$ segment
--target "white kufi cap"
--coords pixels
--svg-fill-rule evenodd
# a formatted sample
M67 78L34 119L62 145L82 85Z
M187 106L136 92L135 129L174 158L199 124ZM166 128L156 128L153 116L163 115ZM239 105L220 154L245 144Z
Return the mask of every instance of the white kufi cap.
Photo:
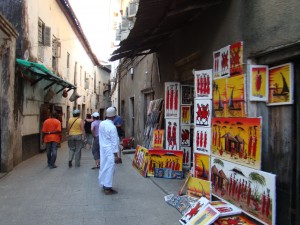
M106 117L112 117L116 116L116 111L114 107L109 107L106 111Z

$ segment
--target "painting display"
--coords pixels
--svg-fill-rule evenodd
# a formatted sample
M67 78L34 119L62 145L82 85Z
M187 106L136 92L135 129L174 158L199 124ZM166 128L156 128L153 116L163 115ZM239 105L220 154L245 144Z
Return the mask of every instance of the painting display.
M180 83L178 82L165 82L165 118L179 118L179 114L180 110L179 106L181 105L179 104L180 98Z
M211 200L211 182L193 177L190 177L187 183L187 189L186 194L193 197L204 197L208 199L209 200Z
M163 149L164 135L164 130L160 129L161 130L154 130L153 133L152 145L152 149Z
M212 193L218 197L235 205L256 219L262 221L267 224L273 225L275 224L276 206L275 192L276 184L276 175L257 170L244 166L235 164L212 156L211 161L211 171Z
M192 149L193 148L189 147L182 146L181 148L183 152L183 168L187 168L187 169L191 167L192 153Z
M230 76L234 76L243 74L243 42L241 41L231 45L230 48Z
M195 99L194 106L194 124L195 126L204 127L211 127L212 109L212 100L201 100Z
M202 70L194 71L195 83L194 81L195 87L195 99L211 99L212 97L212 70L210 69L208 70Z
M192 105L193 100L194 96L194 87L191 85L181 85L181 105Z
M212 155L229 161L235 163L247 166L256 169L260 169L261 165L261 118L212 118Z
M195 216L201 211L209 204L209 200L203 197L201 197L198 201L194 203L194 205L190 207L190 208L183 216L179 221L182 225L188 224L194 217Z
M200 179L206 180L210 180L210 155L203 154L199 153L194 153L194 177Z
M208 204L205 208L197 213L187 224L190 225L206 225L211 224L216 220L217 220L220 214L219 212L210 205Z
M135 153L133 159L132 165L142 176L146 177L147 173L148 165L148 150L145 148L139 145L137 145Z
M269 106L276 105L293 104L293 65L292 63L288 63L286 64L280 65L275 67L269 68L269 79L268 104Z
M194 130L194 136L193 140L194 144L194 151L199 153L210 154L211 152L211 128L195 127Z
M220 217L235 215L242 213L242 210L234 205L224 201L213 201L209 203L211 205L220 212Z
M268 66L260 65L250 65L250 74L249 78L250 84L250 101L260 101L267 102L268 100L268 82L269 78L268 71Z
M148 153L148 162L149 160L148 167L148 171L147 175L150 176L154 176L155 170L156 168L165 169L163 168L168 169L169 174L178 174L177 172L175 173L174 171L179 171L182 175L182 170L183 152L180 150L175 151L167 150L149 150ZM164 172L165 173L167 171L160 170L160 172ZM165 175L168 176L170 175Z
M244 75L240 75L236 76L227 78L226 91L226 100L227 98L226 106L224 106L226 110L225 115L226 113L226 117L246 117L246 113L245 90L245 82Z
M165 119L166 123L165 128L166 126L166 134L165 132L166 138L166 149L171 150L178 150L179 148L179 129L179 119Z
M191 124L191 106L181 106L181 124L183 125L187 125Z

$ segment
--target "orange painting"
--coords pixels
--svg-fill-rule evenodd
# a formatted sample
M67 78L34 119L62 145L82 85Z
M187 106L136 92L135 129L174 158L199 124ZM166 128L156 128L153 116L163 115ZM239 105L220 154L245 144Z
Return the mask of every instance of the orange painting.
M260 65L251 65L250 68L250 78L249 76L250 84L250 101L262 101L266 102L268 98L268 66Z
M190 177L187 184L187 189L186 194L192 197L204 197L208 199L209 200L211 200L211 182L193 177Z
M226 85L226 78L222 78L213 81L213 107L214 117L225 117L225 110L224 106L226 102L226 96L227 98L226 90L227 92Z
M212 155L216 156L223 159L239 164L244 165L256 169L260 169L261 165L261 118L212 118Z
M274 67L273 67L269 69L269 92L268 105L276 105L289 104L293 104L293 65L292 63L289 63Z
M152 147L154 149L163 149L164 135L164 130L154 130L153 132Z
M241 75L243 72L243 42L241 41L242 42L238 42L230 46L230 76L232 76Z
M203 154L199 153L195 153L194 156L194 177L197 178L205 180L209 180L210 178L210 155Z
M147 173L148 163L148 150L145 148L141 146L137 145L133 160L132 165L133 167L137 169L137 170L142 176L146 177Z

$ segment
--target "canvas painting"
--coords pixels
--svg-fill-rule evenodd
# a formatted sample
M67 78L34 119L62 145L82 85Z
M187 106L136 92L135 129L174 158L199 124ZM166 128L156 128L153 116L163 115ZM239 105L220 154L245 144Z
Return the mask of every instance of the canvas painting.
M193 197L204 197L208 199L209 200L211 200L211 182L193 177L190 177L187 183L187 189L186 194Z
M201 100L195 99L194 104L195 104L194 109L194 124L195 126L204 127L211 127L212 109L212 100Z
M261 165L261 131L262 127L261 118L212 118L212 155L228 161L250 167L254 169L260 169Z
M225 107L227 103L226 101L227 99L227 88L226 84L227 79L226 78L222 78L213 81L213 109L214 117L226 117L226 109Z
M165 169L163 168L169 169L170 173L170 174L174 171L180 171L182 174L182 170L183 152L180 150L173 151L169 150L149 150L148 153L148 161L149 159L148 167L148 171L147 175L150 176L154 176L155 170L157 168L158 168Z
M206 180L210 180L210 155L203 154L199 153L194 153L194 177L199 179Z
M230 76L234 76L243 74L243 43L242 41L231 45L230 48Z
M216 220L219 218L220 213L210 205L208 204L204 209L200 211L193 217L191 221L189 221L188 225L206 225L211 224Z
M277 105L293 104L293 83L294 85L293 79L294 75L293 74L293 65L292 63L288 63L286 64L280 65L269 69L269 85L268 106Z
M227 79L226 89L227 87L226 95L227 93L226 100L227 98L226 105L226 113L225 111L226 117L246 117L246 113L245 88L245 82L244 75L238 75L240 76L236 76L228 78Z
M232 216L222 217L218 218L213 224L214 225L229 225L233 224L242 225L262 225L262 223L259 223L250 219L243 215L235 215L237 216Z
M190 208L179 221L182 225L184 225L188 223L190 221L201 211L209 204L209 200L203 197L201 197L198 201L194 203L194 205L190 207Z
M142 176L146 177L147 173L148 165L148 150L145 148L141 146L137 145L135 153L133 159L132 166L138 170L138 171Z
M164 198L166 203L175 208L183 215L187 213L186 212L190 210L190 209L198 200L198 198L194 198L186 195L181 196L173 194L169 194L171 195L166 195Z
M166 134L165 132L166 138L166 146L165 144L166 149L171 150L178 150L180 145L179 140L179 129L180 131L179 124L179 119L168 119L170 118L166 119Z
M213 52L213 79L217 79L221 78L221 51L219 50Z
M210 69L208 70L202 70L194 71L195 83L194 81L195 87L195 99L212 99L212 70Z
M242 210L234 205L224 201L214 201L210 202L211 207L212 206L220 212L220 217L234 215L241 214L242 212Z
M194 97L194 87L191 85L181 85L181 105L192 105L192 104Z
M180 106L179 102L180 100L180 83L178 82L165 82L165 118L179 118L180 113L179 115L180 110L179 106Z
M192 153L192 149L193 148L189 147L182 146L181 148L183 152L183 168L189 169L191 166Z
M164 135L164 130L154 130L153 133L152 145L152 149L163 149Z
M218 197L235 205L256 219L262 221L267 224L273 225L275 224L276 200L276 175L257 170L220 159L212 156L211 161L211 171L212 193Z
M194 130L194 140L193 138L194 144L194 151L199 153L210 154L211 152L211 128L195 127Z
M186 125L182 125L181 128L181 143L180 141L181 146L185 146L190 147L191 145L191 128L188 124L188 126Z
M230 75L230 47L228 44L228 46L221 48L220 51L221 59L220 57L221 63L221 77L229 77Z
M187 125L191 124L191 106L181 106L181 124L183 125Z
M250 83L250 101L260 101L267 102L268 98L268 81L269 77L268 72L268 66L260 65L250 65L250 75L249 79Z

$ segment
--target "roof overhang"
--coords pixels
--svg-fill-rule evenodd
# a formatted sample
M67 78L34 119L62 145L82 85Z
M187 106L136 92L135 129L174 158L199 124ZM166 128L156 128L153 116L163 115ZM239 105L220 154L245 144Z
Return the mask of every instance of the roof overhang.
M175 0L177 1L169 0L140 0L138 11L136 15L136 21L127 38L120 42L119 48L113 52L110 61L114 61L125 57L132 58L141 55L146 55L158 51L162 44L170 39L186 25L194 20L206 10L212 6L219 4L225 0Z
M32 62L25 60L20 59L16 59L16 62L17 72L20 71L21 76L25 79L29 80L30 81L32 86L36 84L40 81L42 80L46 80L50 82L45 88L44 86L44 90L46 90L52 86L55 85L59 85L61 88L55 93L57 94L65 89L67 89L68 92L72 89L76 89L76 86L64 80L60 77L56 75L49 70L43 65L38 63Z

